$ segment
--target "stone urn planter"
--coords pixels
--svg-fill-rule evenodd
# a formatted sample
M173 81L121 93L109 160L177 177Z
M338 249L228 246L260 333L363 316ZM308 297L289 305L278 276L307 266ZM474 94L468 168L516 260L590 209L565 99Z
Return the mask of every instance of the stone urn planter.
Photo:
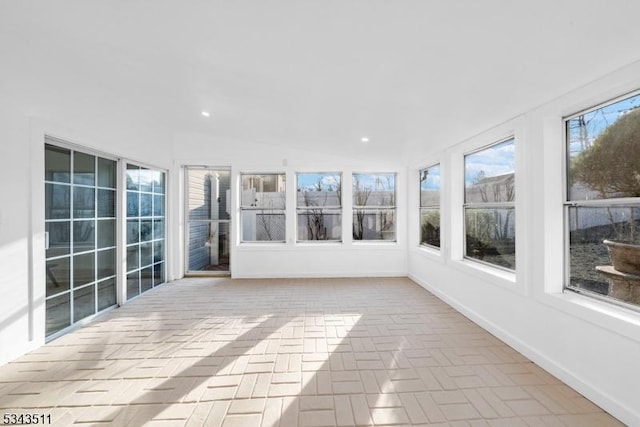
M640 245L619 242L608 240L604 240L603 242L607 247L614 269L620 272L635 275L640 275Z

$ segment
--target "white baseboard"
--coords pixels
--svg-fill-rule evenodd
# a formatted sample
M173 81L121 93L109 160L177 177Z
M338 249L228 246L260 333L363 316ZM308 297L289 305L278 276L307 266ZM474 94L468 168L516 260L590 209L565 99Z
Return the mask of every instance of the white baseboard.
M297 272L287 273L278 272L258 273L236 273L232 272L231 277L234 279L285 279L308 278L356 278L379 277L407 277L407 271L397 271L395 272L373 272L351 273L313 272L301 273Z
M424 280L411 273L407 276L415 282L445 302L465 316L495 336L574 389L618 419L630 426L640 426L640 413L636 410L626 406L588 382L583 380L573 372L564 366L560 365L523 341L509 333L498 325L490 321L459 301L450 297Z

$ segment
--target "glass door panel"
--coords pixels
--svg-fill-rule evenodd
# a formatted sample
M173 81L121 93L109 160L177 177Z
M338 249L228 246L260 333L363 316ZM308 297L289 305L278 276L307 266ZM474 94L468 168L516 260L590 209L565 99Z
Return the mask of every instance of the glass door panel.
M127 273L126 278L127 299L130 299L165 282L164 270L165 254L165 223L164 219L165 211L165 176L164 172L143 167L132 164L127 164L126 218L126 269Z
M47 138L45 146L45 178L46 312L46 336L50 337L75 323L100 311L116 305L116 244L115 231L116 179L117 161L54 145L56 141Z
M186 172L186 190L187 223L185 232L187 252L186 273L215 274L230 274L230 261L229 252L231 221L230 188L231 175L229 169L220 169L196 167L187 167Z

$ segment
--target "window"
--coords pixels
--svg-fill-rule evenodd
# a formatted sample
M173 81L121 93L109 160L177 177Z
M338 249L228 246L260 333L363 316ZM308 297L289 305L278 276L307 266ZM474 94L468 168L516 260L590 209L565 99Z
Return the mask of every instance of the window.
M131 164L126 165L126 244L126 274L127 300L165 282L165 174L161 171L149 169Z
M465 235L465 257L513 270L516 268L515 251L515 148L514 139L510 139L466 155L464 159L465 175L465 194L464 213Z
M420 244L440 248L440 166L438 164L419 171L420 181Z
M565 224L567 239L568 237L565 288L629 304L640 305L640 107L640 93L596 107L565 119L566 139L566 179ZM619 251L625 252L619 259Z
M353 211L353 240L382 240L395 241L396 237L395 226L395 174L390 173L380 174L363 174L357 173L352 175Z
M341 223L342 219L342 185L340 173L298 173L297 178L297 241L341 241L342 231Z
M243 242L257 242L261 241L280 242L286 242L285 211L286 207L285 174L241 174L241 184L242 188L241 199L241 232Z

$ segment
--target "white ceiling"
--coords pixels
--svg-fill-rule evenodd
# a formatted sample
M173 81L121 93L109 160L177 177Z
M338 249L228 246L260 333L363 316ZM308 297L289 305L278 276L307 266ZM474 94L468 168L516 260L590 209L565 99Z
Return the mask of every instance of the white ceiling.
M1 67L35 80L48 73L47 90L56 97L79 87L90 90L92 97L114 100L170 130L203 132L219 138L368 156L396 155L412 147L451 144L497 124L640 58L640 0L542 0L532 1L496 0L107 0L1 0L0 9ZM359 139L366 134L372 141L365 147ZM212 113L208 120L199 115L202 109Z

